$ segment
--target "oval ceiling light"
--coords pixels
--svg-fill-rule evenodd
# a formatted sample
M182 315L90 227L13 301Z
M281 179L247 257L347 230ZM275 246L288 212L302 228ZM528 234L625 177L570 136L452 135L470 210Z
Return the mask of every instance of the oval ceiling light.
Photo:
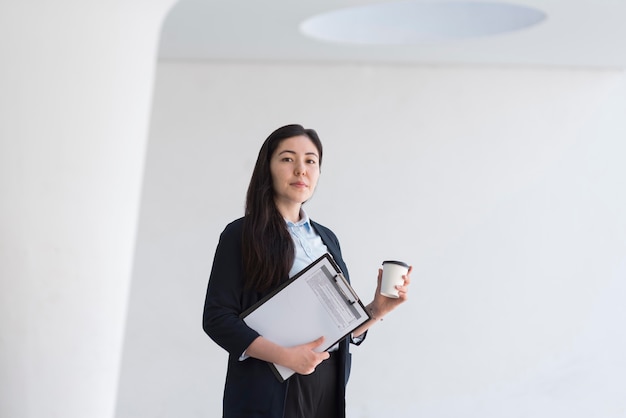
M445 40L464 39L494 35L526 28L545 20L546 14L539 10L519 5L490 2L442 2L403 1L375 4L338 10L311 17L300 24L300 30L306 35L319 40L344 43L380 45L401 45Z

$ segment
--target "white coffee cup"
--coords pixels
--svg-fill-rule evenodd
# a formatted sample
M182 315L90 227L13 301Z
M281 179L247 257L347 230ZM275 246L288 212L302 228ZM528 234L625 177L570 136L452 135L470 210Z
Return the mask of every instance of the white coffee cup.
M383 271L380 295L392 298L398 298L399 294L395 286L404 284L404 280L402 276L407 274L410 266L404 262L388 260L383 262Z

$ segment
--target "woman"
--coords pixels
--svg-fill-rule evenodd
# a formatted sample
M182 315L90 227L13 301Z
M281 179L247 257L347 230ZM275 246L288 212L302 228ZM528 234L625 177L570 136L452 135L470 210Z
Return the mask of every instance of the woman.
M247 193L245 216L229 224L222 233L216 250L204 308L203 328L212 339L229 353L223 404L223 417L306 418L345 417L345 387L350 373L351 357L348 348L349 343L360 344L369 328L406 299L411 269L404 279L404 285L397 287L400 297L393 299L379 295L382 269L378 274L378 284L374 299L367 307L372 318L327 352L319 353L313 350L323 343L323 337L296 347L283 347L269 341L246 325L238 316L266 295L326 252L330 253L348 279L348 271L342 258L338 239L331 230L310 220L301 205L311 198L318 181L322 159L322 145L316 132L298 125L288 125L274 131L261 147ZM278 363L297 372L285 382L279 382L266 362Z

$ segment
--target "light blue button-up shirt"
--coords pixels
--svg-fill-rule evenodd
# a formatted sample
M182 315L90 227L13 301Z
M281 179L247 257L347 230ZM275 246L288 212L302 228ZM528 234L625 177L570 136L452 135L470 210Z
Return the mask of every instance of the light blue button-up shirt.
M295 259L288 277L292 277L323 255L329 251L321 238L312 227L308 215L302 209L300 213L301 218L298 222L294 223L290 221L286 221L287 225L295 246Z

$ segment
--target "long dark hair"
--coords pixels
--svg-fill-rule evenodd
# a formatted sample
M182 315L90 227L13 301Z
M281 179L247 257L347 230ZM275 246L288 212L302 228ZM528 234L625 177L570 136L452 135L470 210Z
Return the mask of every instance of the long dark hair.
M246 280L246 287L261 292L265 291L287 278L295 257L295 247L286 225L286 221L275 206L273 183L270 168L270 162L274 152L283 140L296 136L305 136L312 140L318 151L320 168L322 160L322 144L316 132L312 129L306 129L299 125L294 124L284 126L274 131L265 141L260 149L247 192L242 245L243 264Z

